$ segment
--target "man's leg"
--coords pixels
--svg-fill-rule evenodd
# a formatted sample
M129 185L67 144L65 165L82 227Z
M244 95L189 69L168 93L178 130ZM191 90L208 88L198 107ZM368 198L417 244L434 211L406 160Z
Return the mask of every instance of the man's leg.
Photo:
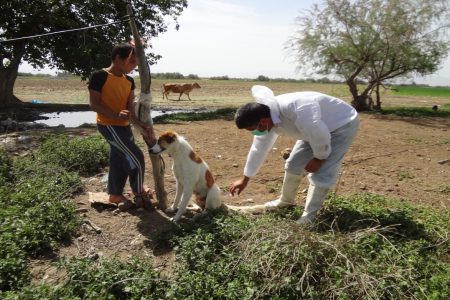
M118 208L123 211L127 210L133 206L133 203L123 195L123 190L129 174L129 161L118 142L122 139L126 138L127 132L123 126L106 126L98 124L98 129L99 131L110 145L109 171L108 176L108 187L109 201L118 204Z
M307 163L312 157L312 152L309 144L302 141L297 141L293 148L289 157L286 162L285 167L285 173L283 183L281 196L278 199L265 203L265 207L270 208L279 208L291 206L295 205L295 200L298 188L302 179L306 173L304 169Z
M308 190L304 211L301 217L297 221L298 224L304 224L313 222L315 220L317 213L321 208L330 188L324 187L315 186L314 184L310 184Z
M295 200L297 192L300 182L304 175L298 175L290 173L287 171L285 171L281 195L278 199L271 201L265 203L264 206L268 208L278 208L287 207L295 205Z
M353 141L356 135L359 124L359 119L356 119L331 133L331 146L332 152L318 171L309 175L308 178L310 182L304 211L302 215L298 220L297 223L304 224L314 221L318 212L322 206L331 187L335 185L337 180L338 176L344 157Z

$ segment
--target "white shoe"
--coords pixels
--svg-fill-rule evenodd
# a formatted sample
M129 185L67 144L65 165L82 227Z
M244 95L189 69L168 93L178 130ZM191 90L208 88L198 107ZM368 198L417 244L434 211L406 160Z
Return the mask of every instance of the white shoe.
M265 203L264 206L267 208L283 208L292 206L296 205L294 203L281 201L281 199L277 199Z
M302 215L296 222L296 223L301 225L305 224L309 224L315 221L316 217L316 214L311 214L307 215Z
M282 189L282 193L280 198L266 203L263 205L267 208L282 208L296 205L295 204L295 199L296 195L300 182L304 175L305 174L298 175L285 172Z
M304 211L302 215L297 221L298 224L306 224L314 222L316 218L318 212L321 208L330 189L328 188L320 187L310 184L308 190L306 202Z

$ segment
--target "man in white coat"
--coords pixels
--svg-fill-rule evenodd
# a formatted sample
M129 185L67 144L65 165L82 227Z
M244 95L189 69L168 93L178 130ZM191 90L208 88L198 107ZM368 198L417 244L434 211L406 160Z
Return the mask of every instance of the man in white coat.
M253 143L249 151L242 178L230 184L230 194L240 194L245 188L252 177L256 175L279 135L287 135L297 140L288 159L285 164L285 172L281 196L277 199L266 203L267 208L277 208L295 205L295 197L301 180L308 172L309 186L304 211L297 223L302 224L313 222L329 191L336 183L343 159L355 137L359 124L359 118L355 109L344 101L334 97L316 92L300 92L284 94L275 97L272 91L264 86L252 86L252 93L257 103L247 103L236 112L235 121L238 128L250 130L254 136Z

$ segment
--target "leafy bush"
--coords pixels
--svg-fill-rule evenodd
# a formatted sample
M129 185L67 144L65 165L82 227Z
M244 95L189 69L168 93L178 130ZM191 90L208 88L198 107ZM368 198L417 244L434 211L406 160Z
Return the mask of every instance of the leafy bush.
M230 80L229 76L228 75L224 75L222 76L216 76L210 77L210 80Z
M270 78L266 76L262 75L260 75L254 80L259 81L270 81Z
M0 187L6 184L11 178L11 173L12 161L10 157L8 155L5 149L1 148L0 149Z
M441 108L435 111L430 107L386 107L382 109L381 114L393 114L398 116L409 117L450 117L450 110L448 106L442 106Z
M26 252L19 248L19 246L14 242L13 237L8 237L2 230L0 237L0 298L1 296L1 291L7 291L11 289L15 289L23 286L27 284L29 280L29 273L27 268L28 260Z
M156 123L165 123L177 121L192 121L209 120L221 118L228 119L233 119L235 114L236 110L235 108L221 108L223 109L218 109L214 111L203 112L197 113L193 112L189 113L182 113L163 115L155 117L153 120Z
M177 284L171 285L168 294L172 299L199 298L206 294L213 298L232 299L276 298L281 299L309 298L326 299L336 298L351 299L388 299L413 298L449 299L450 269L448 262L448 225L449 213L395 202L376 195L360 195L348 198L342 197L331 199L320 216L319 224L312 227L301 227L291 222L300 216L301 210L284 210L253 220L234 215L225 216L220 214L199 223L196 229L190 224L177 231L177 236L172 239L177 245L177 265L174 269L177 277Z
M44 285L23 288L19 291L0 294L4 299L73 299L205 299L303 299L448 299L450 279L448 227L449 212L414 206L403 202L393 201L377 195L366 194L349 197L330 197L320 215L317 223L310 226L298 226L294 222L302 212L300 208L284 209L255 218L224 211L216 211L181 224L159 234L155 241L172 245L176 253L176 262L170 277L166 278L155 271L150 260L143 258L124 263L116 260L95 262L87 260L69 260L62 263L70 279L56 287Z
M84 259L73 259L60 262L62 267L64 267L68 274L70 280L62 286L52 287L45 285L34 287L28 287L16 292L5 293L2 299L115 299L164 299L168 281L157 273L149 260L141 260L136 258L128 262L121 262L116 259L96 263L90 260Z
M184 79L185 77L184 75L178 72L169 72L165 73L152 73L152 77L156 79L156 78L161 79Z
M29 281L27 266L28 256L43 253L52 249L57 243L70 237L71 233L80 225L75 212L75 206L73 202L67 199L82 188L81 180L78 174L66 171L59 166L46 164L30 156L17 158L11 165L11 184L0 189L0 289L5 291L21 287Z
M65 135L54 135L45 140L36 154L37 159L46 163L58 165L69 171L76 171L85 176L92 175L98 173L102 167L106 166L108 162L108 154L109 148L107 143L101 136L77 137L73 138Z

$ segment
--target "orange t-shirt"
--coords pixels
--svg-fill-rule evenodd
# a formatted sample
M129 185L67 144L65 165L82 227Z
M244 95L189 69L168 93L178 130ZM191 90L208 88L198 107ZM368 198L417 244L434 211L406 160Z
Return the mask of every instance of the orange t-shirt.
M103 106L107 107L117 114L122 110L127 109L127 104L131 93L135 88L135 86L133 78L127 75L117 76L110 73L105 70L100 70L92 73L92 74L89 80L89 84L88 88L95 90L101 93L101 101ZM97 112L97 123L103 125L114 125L125 126L129 125L129 120L113 119L109 118Z

